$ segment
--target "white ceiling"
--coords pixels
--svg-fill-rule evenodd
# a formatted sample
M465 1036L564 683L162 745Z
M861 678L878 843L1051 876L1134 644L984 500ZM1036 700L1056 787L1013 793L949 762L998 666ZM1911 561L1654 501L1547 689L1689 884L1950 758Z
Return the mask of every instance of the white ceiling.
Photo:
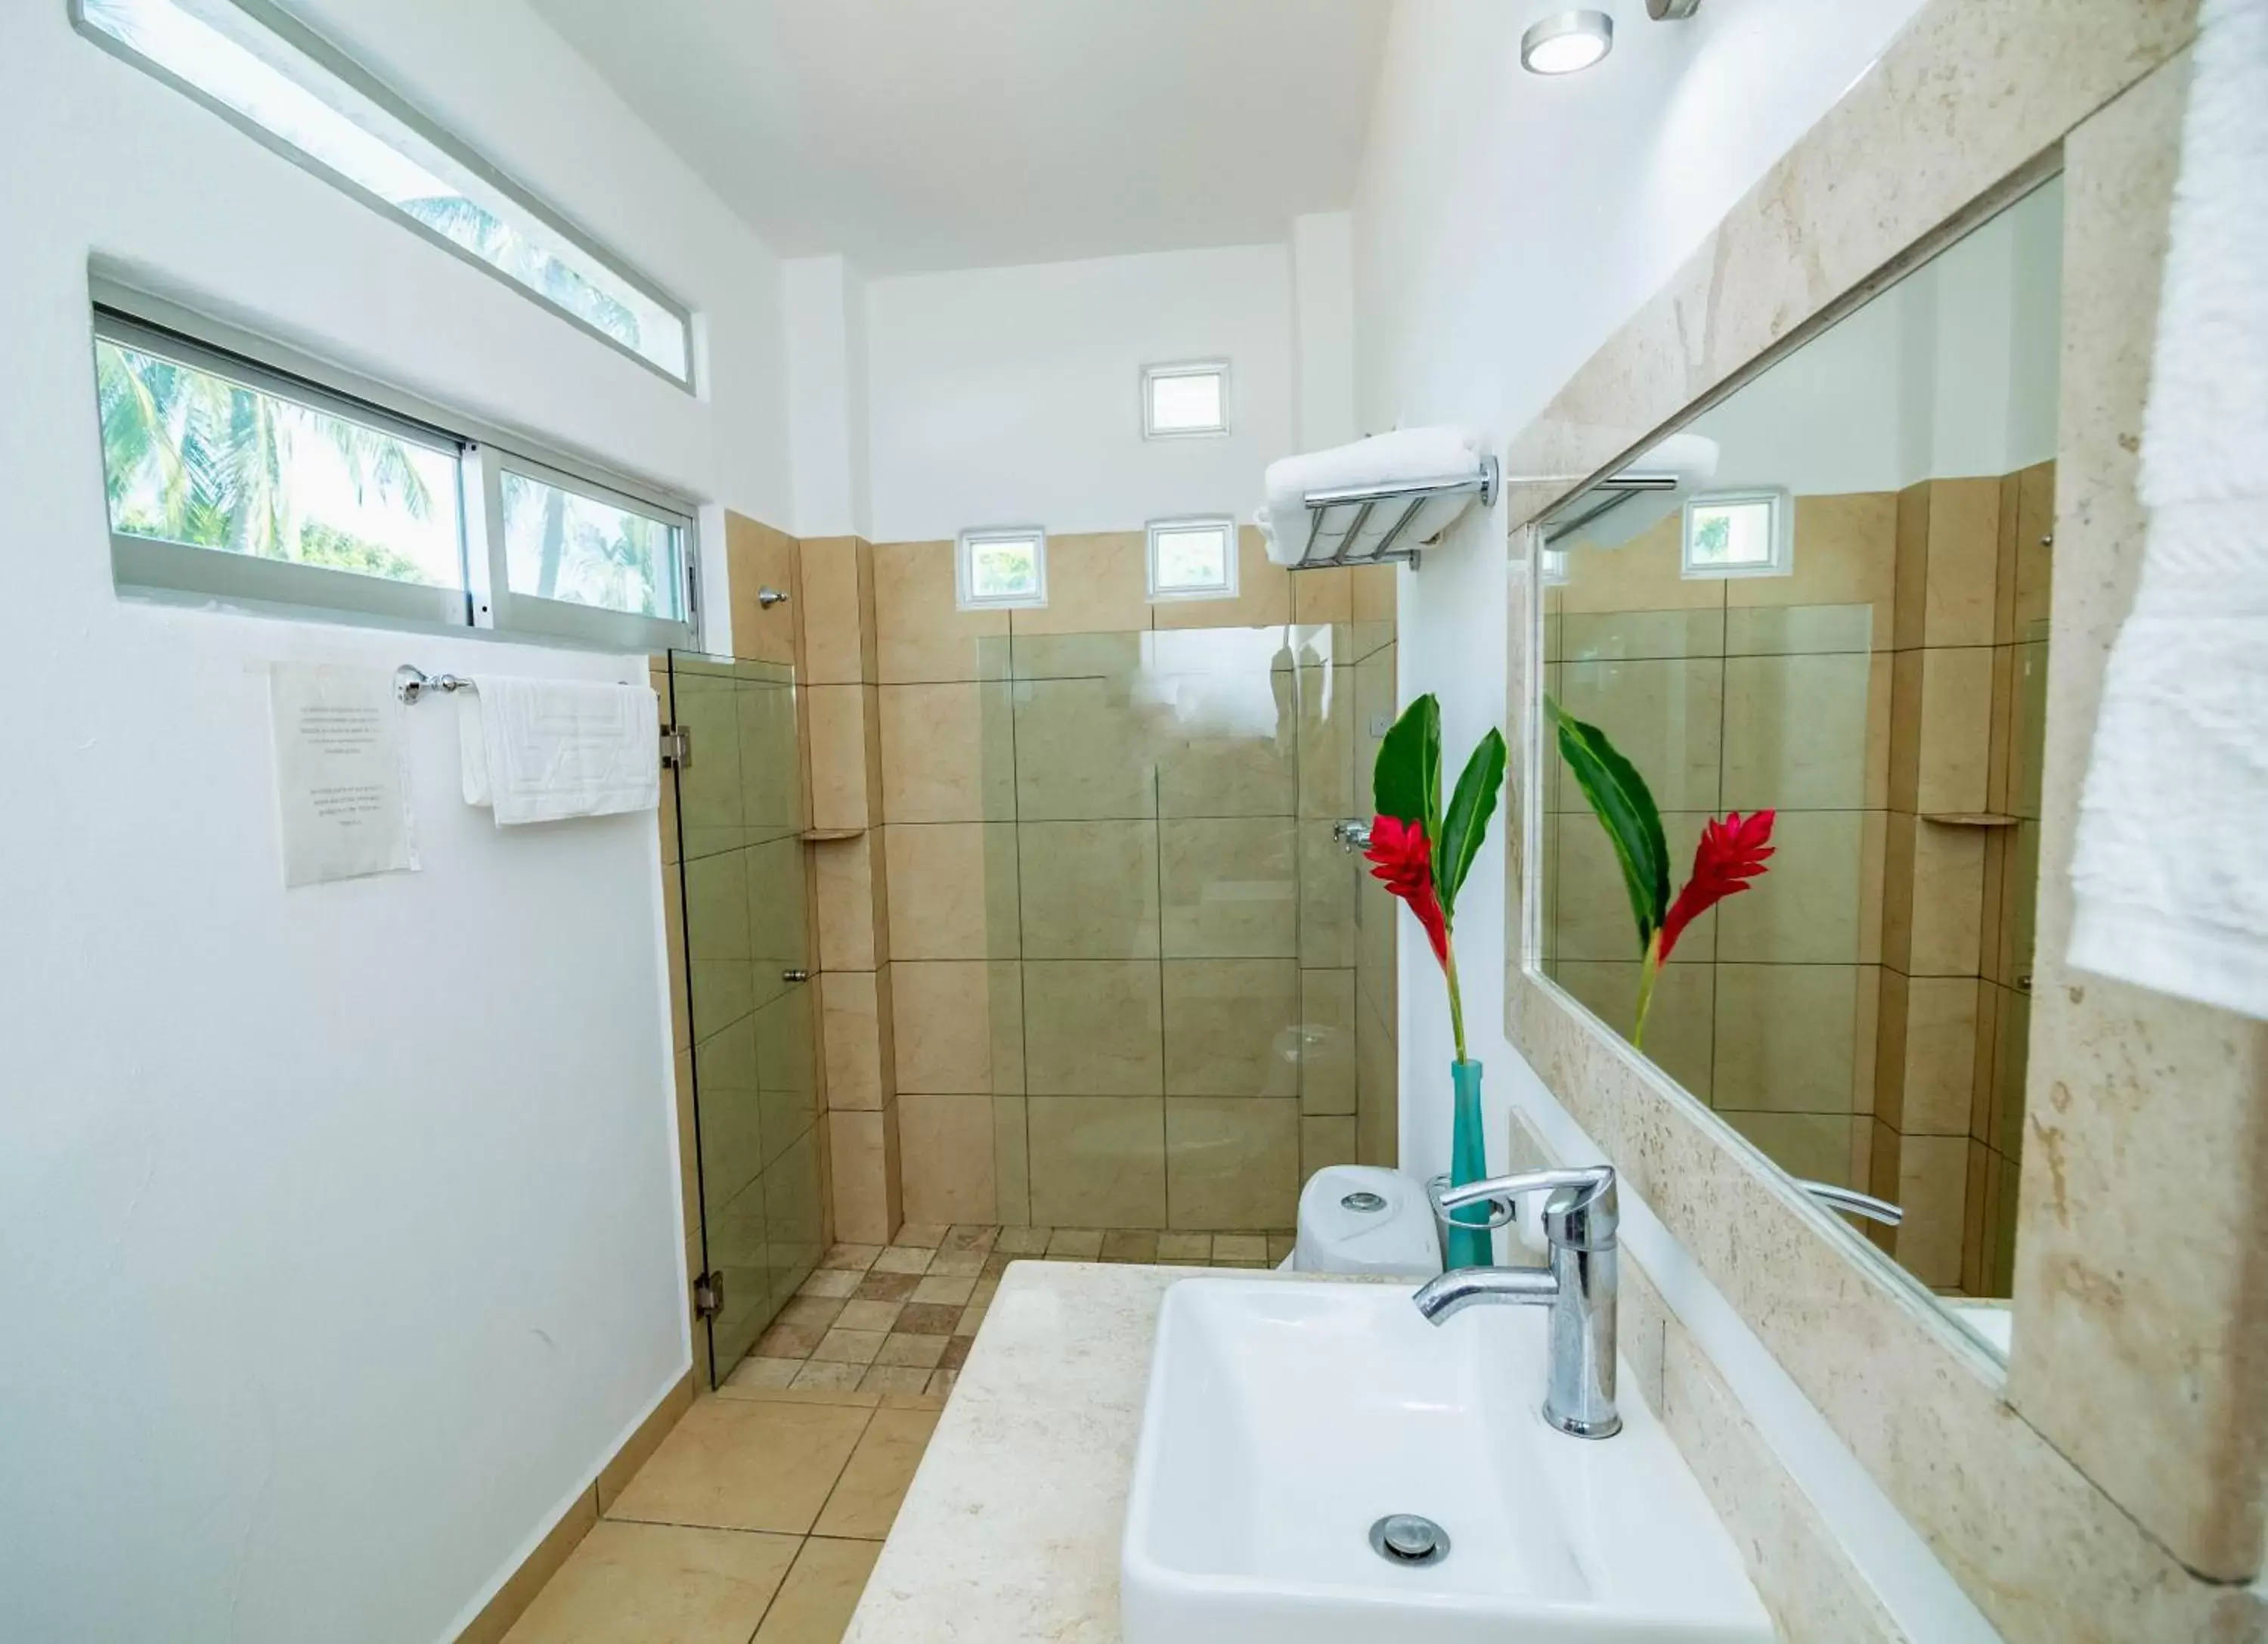
M843 253L872 272L909 272L1278 240L1292 215L1347 205L1366 127L1388 0L681 0L631 6L620 0L532 0L534 5L782 255Z

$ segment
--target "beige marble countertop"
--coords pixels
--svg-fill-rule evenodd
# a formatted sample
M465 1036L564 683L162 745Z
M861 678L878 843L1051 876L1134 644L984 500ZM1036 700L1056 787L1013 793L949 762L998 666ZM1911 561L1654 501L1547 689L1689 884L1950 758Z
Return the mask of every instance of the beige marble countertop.
M1009 1266L871 1577L843 1644L1116 1644L1119 1638L1119 1550L1160 1304L1171 1285L1211 1270L1030 1261Z

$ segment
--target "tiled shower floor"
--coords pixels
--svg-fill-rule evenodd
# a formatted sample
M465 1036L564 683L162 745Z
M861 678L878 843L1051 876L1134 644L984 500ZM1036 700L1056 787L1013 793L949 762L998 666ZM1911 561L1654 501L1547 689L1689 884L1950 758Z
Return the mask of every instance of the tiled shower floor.
M908 1225L889 1246L836 1244L727 1380L733 1389L940 1395L949 1392L1002 1273L1012 1260L1040 1259L1257 1268L1279 1263L1292 1247L1291 1232L1208 1233Z

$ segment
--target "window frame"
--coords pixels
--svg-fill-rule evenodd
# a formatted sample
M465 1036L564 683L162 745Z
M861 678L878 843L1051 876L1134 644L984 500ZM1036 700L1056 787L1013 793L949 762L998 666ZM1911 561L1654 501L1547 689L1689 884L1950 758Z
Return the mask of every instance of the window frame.
M1196 515L1150 520L1146 528L1146 579L1148 601L1152 603L1237 599L1239 594L1241 557L1238 523L1232 515ZM1223 584L1193 588L1161 588L1159 577L1159 543L1161 534L1218 528L1225 538L1225 570Z
M1680 512L1680 572L1683 579L1722 579L1791 575L1793 571L1793 506L1792 494L1783 487L1753 487L1698 493L1684 499ZM1691 559L1695 509L1719 506L1769 504L1771 557L1759 564L1697 565Z
M965 529L956 535L954 552L956 609L966 611L1005 610L1044 608L1048 603L1048 535L1044 527L1035 526L995 526ZM973 549L979 545L994 542L1028 542L1035 543L1036 588L1031 595L989 596L976 594L973 586Z
M1160 440L1224 438L1231 432L1233 418L1231 362L1222 358L1160 363L1143 366L1140 383L1140 417L1145 440ZM1160 380L1191 377L1218 375L1220 385L1220 422L1215 427L1160 429L1156 424L1152 385Z
M681 376L386 200L166 66L143 55L85 17L85 0L68 0L70 18L76 31L97 48L194 100L270 151L500 284L685 393L698 394L697 339L693 311L599 239L511 179L318 33L267 0L224 0L254 26L276 38L287 52L303 58L497 194L542 229L581 254L675 320L682 335L686 367Z
M353 620L455 632L491 631L502 638L622 652L697 649L701 623L698 505L530 439L453 413L328 361L96 273L91 278L90 368L99 341L156 354L452 455L459 480L460 586L438 588L332 568L266 559L115 531L104 499L114 586L122 595L227 605L303 620ZM684 616L678 621L510 593L502 525L501 475L505 468L654 519L675 530L677 564L672 569Z

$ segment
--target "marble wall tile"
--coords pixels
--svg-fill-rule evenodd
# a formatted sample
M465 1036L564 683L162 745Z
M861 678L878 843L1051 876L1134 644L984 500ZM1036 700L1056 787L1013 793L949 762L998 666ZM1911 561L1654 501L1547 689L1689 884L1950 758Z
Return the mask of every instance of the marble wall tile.
M1576 662L1723 657L1726 652L1727 612L1720 603L1683 609L1573 612L1554 619L1559 635L1556 659Z
M1295 1220L1300 1163L1298 1103L1294 1100L1168 1096L1165 1102L1167 1226L1174 1229L1205 1230L1267 1229L1292 1226Z
M809 848L813 882L812 896L821 969L872 969L887 962L886 915L878 910L880 835L877 829L852 839L814 843Z
M1922 660L1915 807L1923 815L1974 814L1985 810L1992 697L1992 652L1989 647L1929 648L1918 652Z
M1646 1028L1646 1054L1684 1087L1704 1102L1714 1100L1719 966L1706 963L1677 963L1674 962L1658 980ZM1613 961L1558 960L1550 969L1550 978L1614 1031L1627 1037L1632 1025L1642 968L1635 959Z
M1914 825L1906 963L1902 968L1913 976L1969 976L1981 973L1983 886L1986 829L1937 824L1924 820Z
M1563 665L1559 691L1562 706L1575 718L1599 726L1642 773L1662 811L1711 811L1717 807L1725 714L1723 660L1713 657L1683 660L1616 661L1568 661ZM1564 801L1571 806L1582 802L1578 792Z
M888 939L894 960L1012 958L1020 942L1016 829L1009 823L887 825L882 831L889 883Z
M1999 562L2000 484L1997 477L1931 480L1925 584L1922 601L1920 644L1929 647L1990 645L1993 644Z
M1236 675L1182 675L1166 682L1172 697L1170 716L1156 727L1158 814L1169 817L1290 816L1297 807L1300 784L1297 758L1300 721L1298 675L1287 668Z
M1016 609L1009 614L1012 631L1018 635L1087 633L1145 629L1152 625L1146 586L1146 535L1142 531L1049 535L1048 542L1048 604L1042 608Z
M1869 609L1867 628L1873 647L1884 650L1891 645L1896 532L1897 497L1884 491L1797 496L1793 567L1789 576L1728 579L1726 583L1727 611L1744 608L1865 606Z
M960 611L956 607L954 542L874 543L872 551L876 641L876 679L882 683L935 682L1005 677L1009 614L1002 610Z
M1716 1110L1731 1126L1753 1143L1790 1176L1855 1186L1849 1179L1852 1130L1868 1122L1843 1113L1745 1111L1721 1106Z
M804 540L799 546L799 582L804 664L799 678L806 684L855 684L873 680L870 546L854 536Z
M800 663L800 549L795 539L769 526L727 510L725 515L727 570L731 596L733 645L737 656L784 665ZM790 594L790 602L763 608L756 599L758 588L768 586Z
M1355 675L1352 666L1336 664L1326 667L1303 667L1297 674L1300 712L1296 748L1298 772L1297 814L1303 818L1336 819L1370 814L1369 767L1358 768L1355 757ZM1300 580L1321 573L1302 572Z
M804 693L813 828L828 830L863 829L870 825L868 743L873 704L872 688L854 683L808 687Z
M1299 835L1289 819L1170 820L1159 824L1164 954L1174 957L1298 957L1300 876L1294 853Z
M828 1105L836 1109L880 1110L887 1100L886 1080L894 1078L895 1070L884 1058L880 990L876 971L821 971L817 979L822 1013L821 1042Z
M1352 1117L1303 1117L1300 1119L1300 1180L1301 1186L1317 1171L1332 1165L1358 1163L1357 1120Z
M1546 914L1553 926L1557 955L1563 959L1618 961L1633 959L1638 952L1636 928L1626 889L1609 837L1587 808L1566 813L1562 823L1555 874L1547 884ZM1717 956L1719 932L1727 903L1691 924L1670 955L1669 966L1705 962ZM1660 818L1672 862L1690 865L1709 812L1665 812ZM1765 882L1779 871L1784 845Z
M972 1094L1016 1090L1017 1068L1003 1065L996 1052L1006 1024L1012 1024L1020 1041L1021 996L1013 968L971 961L899 962L890 967L896 1088L902 1093Z
M1292 621L1302 623L1345 623L1352 621L1351 569L1337 568L1306 571L1289 578L1292 599Z
M895 1106L889 1109L867 1111L836 1110L829 1113L832 1211L835 1238L843 1242L887 1243L903 1220L901 1205L892 1193L899 1180Z
M1942 1136L1970 1134L1976 1077L1979 983L1971 977L1921 977L1909 983L1904 1027L1903 1102L1898 1126L1905 1134Z
M1751 888L1719 904L1716 959L1725 962L1829 964L1855 963L1860 957L1861 874L1865 862L1865 823L1857 811L1786 811L1776 819L1770 869Z
M1898 1263L1922 1282L1938 1287L1959 1284L1966 1198L1969 1144L1965 1136L1920 1135L1909 1132L1900 1135L1896 1193L1893 1197L1906 1213L1894 1237Z
M1727 809L1858 809L1868 798L1870 767L1869 711L1874 659L1864 652L1856 653L1739 657L1725 660L1720 805Z
M1166 961L1162 969L1164 1088L1172 1096L1296 1097L1300 1090L1301 972L1292 959L1181 959ZM1345 1006L1351 1015L1351 975L1346 975Z
M1830 964L1719 964L1715 967L1714 1081L1710 1099L1719 1109L1841 1115L1849 1112L1857 1043L1856 1006L1858 967Z
M1165 1104L1162 1097L1062 1097L1034 1095L1027 1101L1032 1225L1049 1227L1123 1228L1166 1227Z
M1359 923L1366 877L1366 868L1332 837L1327 820L1319 817L1301 819L1297 825L1298 876L1297 945L1301 964L1318 969L1355 965L1363 935ZM1373 929L1373 944L1390 953L1391 923L1381 920L1384 927Z
M897 1102L905 1220L917 1224L989 1224L997 1221L996 1146L992 1096L982 1095L909 1094Z
M880 686L878 693L883 815L889 822L906 823L1012 820L1015 814L1014 762L1010 685L1003 681Z
M1160 966L1156 960L1140 961L1027 961L1023 973L1027 1087L1035 1095L1082 1096L1161 1095L1164 1089L1163 1016Z
M1157 707L1133 702L1131 677L1020 680L1013 686L1016 814L1022 821L1153 819L1158 814L1157 753L1165 731L1164 715Z
M1356 977L1351 968L1306 969L1299 971L1300 1050L1298 1083L1303 1112L1310 1116L1351 1115L1356 1110Z
M1030 1168L1027 1132L1027 1098L996 1095L992 1101L996 1212L1003 1226L1031 1226Z
M1025 822L1017 830L1023 955L1033 959L1152 959L1160 953L1160 900L1158 824L1148 822Z

